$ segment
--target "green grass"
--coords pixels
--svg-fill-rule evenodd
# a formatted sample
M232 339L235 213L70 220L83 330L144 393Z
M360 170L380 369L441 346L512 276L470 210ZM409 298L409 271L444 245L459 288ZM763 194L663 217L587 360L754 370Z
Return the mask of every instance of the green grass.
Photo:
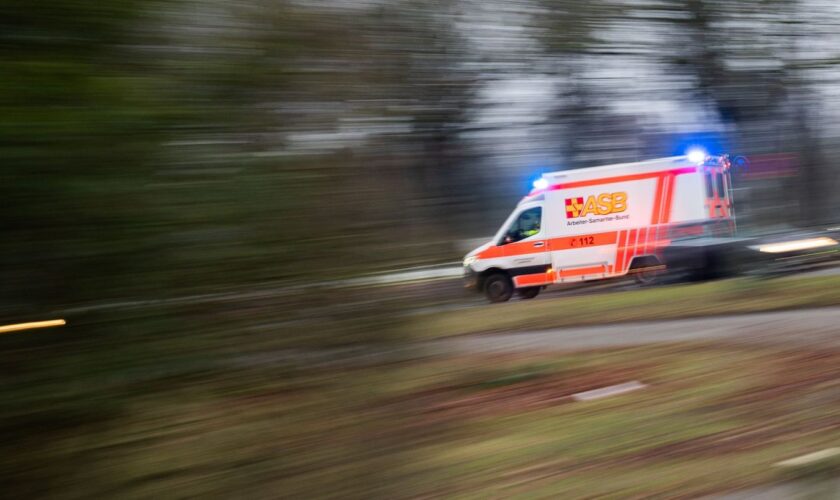
M0 337L3 376L0 380L0 485L11 496L64 498L186 496L397 498L438 495L483 498L490 496L554 497L701 494L783 479L770 463L838 444L837 357L831 350L809 352L702 345L661 345L557 355L433 358L357 367L278 363L248 364L236 360L288 345L283 331L236 329L238 317L265 319L262 312L275 306L280 314L295 310L266 302L250 308L185 309L70 318L68 327ZM480 329L436 329L449 334L505 328L521 314L530 318L521 329L567 321L610 320L603 300L616 307L615 319L669 305L691 303L742 296L760 304L819 305L836 303L836 279L815 280L731 281L594 296L540 300L502 305L503 316L487 317L489 308L400 321L393 326L453 321L474 314ZM545 386L559 394L627 379L642 380L651 388L614 398L586 403L541 404ZM376 339L374 314L368 313L346 331ZM738 440L765 427L756 446L733 448L723 436ZM556 314L555 306L591 302L601 307ZM797 390L777 394L768 389L784 383L786 376L799 380ZM343 316L328 318L332 329L346 327ZM526 316L531 308L547 318Z
M584 352L573 354L438 358L355 368L264 365L237 367L229 359L193 353L194 360L182 364L174 353L190 346L182 337L161 345L115 347L111 355L90 348L92 341L62 341L60 332L50 332L50 349L7 350L0 420L0 481L5 491L21 496L149 498L154 496L403 498L419 496L498 497L667 496L701 494L766 483L780 478L771 463L840 443L836 391L840 359L835 352L683 344ZM569 403L568 392L627 379L641 380L650 387L627 395L584 403ZM796 388L753 398L752 391L767 391L790 379ZM550 404L531 404L554 392L560 399Z
M541 297L531 301L514 301L504 304L491 304L470 309L431 313L419 317L410 329L411 336L421 338L492 332L505 332L634 321L652 321L656 320L769 311L809 307L840 306L840 277L759 280L745 278L694 284L665 286L621 292L559 297Z
M575 372L602 369L605 361L616 368L645 362L639 375L651 387L628 394L586 403L559 402L540 409L517 411L505 408L460 419L457 430L417 451L420 459L409 465L407 476L414 478L413 488L423 492L471 498L503 497L542 498L604 497L608 498L698 496L795 478L772 466L778 461L840 443L840 429L836 425L840 410L836 404L814 404L815 400L836 390L837 367L830 362L808 367L809 353L688 344L574 354ZM783 383L787 377L804 382L799 388L756 399L749 394ZM494 363L506 365L512 376L520 369L530 374L532 359ZM558 378L570 375L567 356L553 358L544 356L539 361L556 360ZM458 479L451 489L428 490L429 484L439 484L442 478ZM482 370L490 360L474 360L476 370ZM510 388L497 392L498 398L513 397ZM519 390L526 393L534 388L524 381ZM779 372L798 370L800 374L786 377ZM434 414L424 419L444 418ZM459 372L467 369L462 361Z

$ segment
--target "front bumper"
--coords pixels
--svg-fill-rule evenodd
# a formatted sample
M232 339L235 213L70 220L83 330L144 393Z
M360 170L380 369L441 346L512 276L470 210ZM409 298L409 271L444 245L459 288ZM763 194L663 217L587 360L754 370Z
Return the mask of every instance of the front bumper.
M465 267L464 270L463 280L464 288L479 291L479 277L478 273L474 271L471 267Z

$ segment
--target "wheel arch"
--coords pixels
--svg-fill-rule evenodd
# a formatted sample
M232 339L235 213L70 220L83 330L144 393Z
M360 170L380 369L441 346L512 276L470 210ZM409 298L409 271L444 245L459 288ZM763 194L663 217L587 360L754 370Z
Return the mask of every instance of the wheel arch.
M654 254L650 254L646 255L634 256L631 261L629 269L631 271L653 267L658 267L663 265L662 259Z
M497 267L492 267L480 272L478 275L478 282L477 287L479 291L484 291L485 282L488 277L493 274L503 274L509 278L511 278L510 274L507 270Z

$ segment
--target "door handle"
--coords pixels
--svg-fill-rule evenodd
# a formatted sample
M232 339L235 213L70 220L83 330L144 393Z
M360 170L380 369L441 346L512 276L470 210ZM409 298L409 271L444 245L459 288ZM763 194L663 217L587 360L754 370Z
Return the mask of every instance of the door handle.
M532 245L536 248L539 248L544 246L545 244L545 242L539 241L540 242L536 242Z

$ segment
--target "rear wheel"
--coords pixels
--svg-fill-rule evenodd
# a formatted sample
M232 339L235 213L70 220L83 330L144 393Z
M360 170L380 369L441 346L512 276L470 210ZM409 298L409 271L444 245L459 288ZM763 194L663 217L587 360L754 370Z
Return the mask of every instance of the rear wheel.
M509 301L512 296L514 289L513 285L510 279L506 274L496 273L487 277L484 284L484 291L487 298L490 302L496 303Z
M635 281L642 286L649 286L657 284L659 281L658 271L641 269L634 274Z
M657 258L650 256L635 258L631 266L631 271L635 280L639 285L646 286L653 285L658 283L662 267Z
M541 287L528 287L526 288L522 288L517 290L518 295L523 299L532 299L538 296L541 290Z

